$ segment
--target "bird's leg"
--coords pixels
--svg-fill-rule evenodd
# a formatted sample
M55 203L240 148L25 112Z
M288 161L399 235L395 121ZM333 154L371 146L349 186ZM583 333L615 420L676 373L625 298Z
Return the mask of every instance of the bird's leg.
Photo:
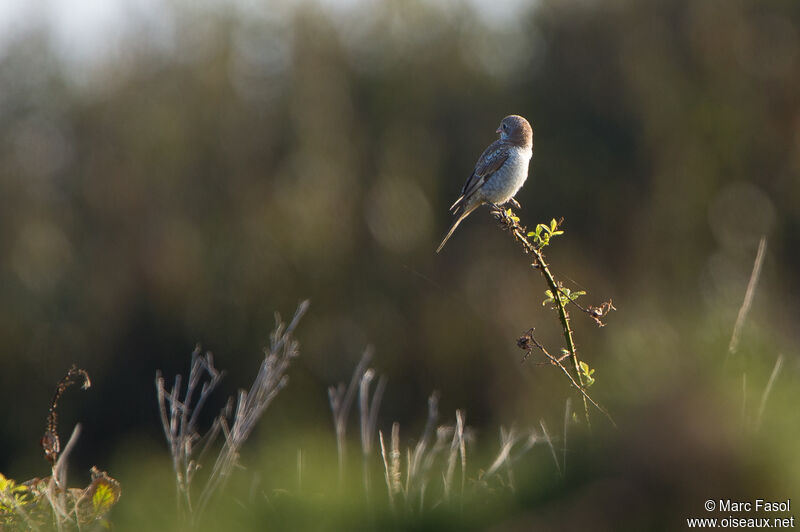
M506 203L509 203L514 207L519 210L521 207L520 203L514 198L512 198Z

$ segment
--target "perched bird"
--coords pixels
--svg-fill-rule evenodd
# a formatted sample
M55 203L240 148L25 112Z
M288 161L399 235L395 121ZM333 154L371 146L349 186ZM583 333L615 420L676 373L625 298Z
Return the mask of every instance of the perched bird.
M532 156L533 144L533 132L528 120L518 115L509 115L503 119L496 132L500 134L500 138L487 147L478 160L472 173L463 186L460 196L450 208L456 219L436 251L440 252L459 224L476 208L486 203L500 205L510 201L523 185L528 175L529 162Z

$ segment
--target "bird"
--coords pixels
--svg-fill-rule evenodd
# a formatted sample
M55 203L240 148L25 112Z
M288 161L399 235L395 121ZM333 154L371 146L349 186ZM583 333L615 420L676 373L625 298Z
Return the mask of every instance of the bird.
M501 136L487 147L478 160L472 173L466 181L459 197L449 209L456 218L435 253L439 253L460 223L476 208L487 203L497 206L510 202L527 180L530 159L533 152L533 131L528 121L520 115L510 115L503 118L496 132Z

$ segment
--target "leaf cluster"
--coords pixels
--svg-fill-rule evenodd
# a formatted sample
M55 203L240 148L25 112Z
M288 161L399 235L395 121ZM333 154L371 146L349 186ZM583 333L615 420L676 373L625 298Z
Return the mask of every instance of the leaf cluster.
M534 231L526 233L528 238L533 238L534 244L539 249L549 245L551 238L565 234L563 230L559 230L558 228L563 220L559 221L552 219L549 225L538 223ZM519 221L518 217L511 215L515 221Z
M82 529L96 527L107 528L111 527L106 515L119 500L121 495L120 483L104 472L92 467L92 480L86 488L76 488L60 489L53 477L35 478L20 484L0 474L0 530L30 530L55 524Z

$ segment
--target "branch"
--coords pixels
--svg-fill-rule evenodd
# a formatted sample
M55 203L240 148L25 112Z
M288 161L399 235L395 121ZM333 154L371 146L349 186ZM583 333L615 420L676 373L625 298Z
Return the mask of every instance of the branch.
M570 377L570 381L581 391L587 425L591 427L588 404L591 400L585 392L586 383L580 368L580 362L574 340L569 315L566 306L570 302L593 319L600 326L604 326L602 319L610 311L615 309L610 300L596 307L592 306L585 308L575 302L573 298L555 278L548 266L543 254L541 248L548 244L551 237L562 233L556 230L561 223L554 220L549 228L545 226L537 227L535 234L536 244L532 243L528 238L529 233L519 222L519 218L509 209L504 209L494 204L491 212L503 229L511 233L514 239L522 246L525 253L533 256L532 266L541 272L552 296L561 326L566 346L566 352L571 361L577 376L577 382L565 367L557 359L557 364Z
M500 223L502 228L510 232L516 241L520 243L527 254L533 255L534 259L533 266L541 272L553 296L566 344L567 349L580 383L579 389L583 389L584 383L580 368L577 352L574 341L568 312L561 297L561 287L556 281L545 260L540 248L534 245L528 240L526 229L519 224L519 220L510 209L505 210L497 206L493 206L491 213ZM585 395L583 398L585 415L587 423L590 427L589 409Z
M554 365L560 368L568 378L573 386L582 394L584 401L588 401L598 410L607 417L611 424L616 428L617 426L615 422L607 410L594 401L582 385L579 385L571 374L561 362L561 360L551 355L542 344L537 341L533 335L533 329L530 329L518 342L519 346L529 354L532 349L531 344L541 351L550 361Z

